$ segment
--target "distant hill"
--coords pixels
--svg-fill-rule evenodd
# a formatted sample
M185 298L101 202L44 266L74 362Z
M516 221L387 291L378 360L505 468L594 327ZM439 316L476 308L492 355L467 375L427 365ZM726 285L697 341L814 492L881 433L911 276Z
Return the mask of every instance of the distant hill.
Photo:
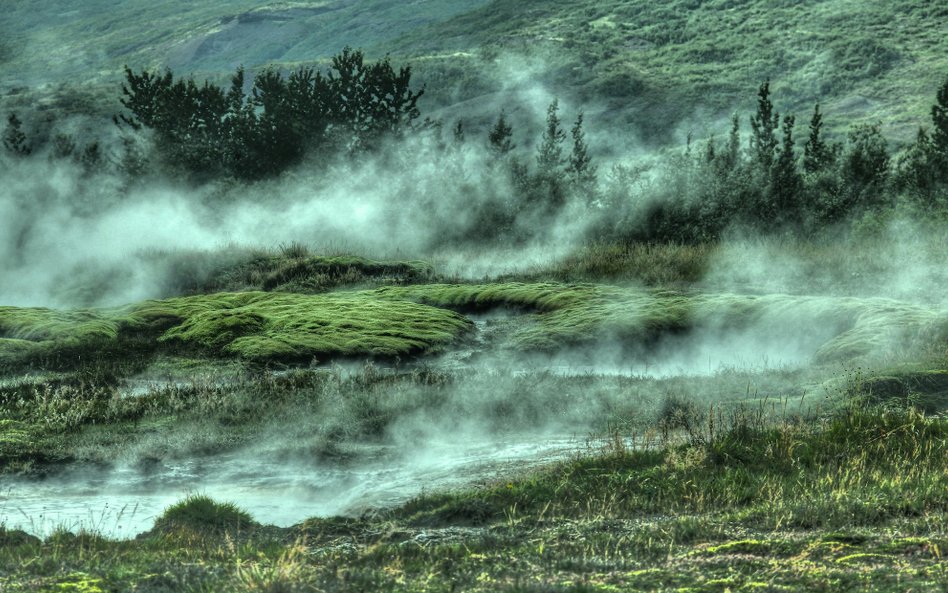
M750 112L758 83L770 78L778 110L796 113L802 124L817 100L822 103L829 128L839 134L854 122L882 121L889 137L909 140L918 126L926 124L935 89L948 75L948 3L913 0L670 0L659 3L643 0L354 0L282 2L231 0L225 2L76 0L6 0L0 27L0 94L8 95L0 109L29 104L21 89L69 80L69 88L45 86L46 102L65 110L95 107L98 102L88 96L116 88L121 66L172 68L176 73L221 78L241 63L251 69L269 64L292 66L324 60L346 45L364 48L370 56L391 53L395 61L414 64L419 82L428 82L425 112L451 119L462 117L481 128L502 108L514 111L524 102L538 103L560 95L569 106L588 110L591 129L627 129L634 138L658 143L679 140L691 129L698 137L723 130L732 111ZM72 96L66 101L50 99L64 94Z
M12 49L12 55L3 66L4 85L33 84L76 74L107 77L127 64L137 67L169 66L176 71L210 73L232 69L241 64L251 67L272 63L314 60L332 55L345 46L366 47L383 45L406 32L447 19L485 4L486 0L335 0L280 2L253 0L204 1L178 0L5 0L0 35Z

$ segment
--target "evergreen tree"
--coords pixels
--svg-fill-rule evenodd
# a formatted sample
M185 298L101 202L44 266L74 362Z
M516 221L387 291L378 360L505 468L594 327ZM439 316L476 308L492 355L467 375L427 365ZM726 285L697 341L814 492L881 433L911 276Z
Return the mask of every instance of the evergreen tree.
M896 184L899 189L908 190L923 203L929 203L933 201L941 172L938 165L933 143L924 128L919 128L915 142L901 155L896 172Z
M778 143L775 133L779 126L779 114L774 111L770 97L769 79L761 85L758 92L758 104L756 114L750 120L752 130L751 143L751 150L761 170L769 173L772 166Z
M723 170L728 171L733 170L738 164L740 160L740 129L739 116L735 113L732 117L732 123L728 138L728 142L723 157L718 159Z
M365 150L378 146L382 135L396 135L412 126L419 113L417 102L424 92L410 89L411 69L407 67L396 71L387 59L372 64L366 63L362 52L347 48L333 58L327 75L304 67L285 78L276 70L264 70L255 77L249 98L244 91L245 76L242 68L238 69L228 91L205 82L201 87L192 80L175 80L170 70L160 75L144 71L139 75L126 68L126 82L122 87L122 105L130 112L116 117L116 123L138 129L145 127L154 131L156 147L166 163L183 169L198 178L212 177L223 172L242 179L257 179L275 175L301 161L306 152L328 149Z
M932 107L931 113L934 127L931 136L931 147L936 168L936 176L940 182L948 183L948 78L938 91L936 98L937 102Z
M804 147L803 167L806 172L811 174L824 170L832 165L835 158L835 154L831 147L823 140L822 133L823 122L822 115L819 104L815 104L814 111L809 126L809 136L807 142Z
M848 194L846 209L866 206L878 203L882 196L882 190L889 173L890 158L887 147L887 143L878 124L868 125L857 125L849 131L847 148L843 157L842 174L845 188Z
M802 190L802 181L796 166L796 156L794 144L793 131L795 123L795 116L785 116L783 122L783 137L777 160L774 165L771 177L771 193L773 204L775 221L785 222L797 218Z
M32 148L28 145L26 136L22 129L22 123L15 113L11 113L8 117L7 125L3 134L3 144L6 150L11 154L18 157L24 157L32 154Z
M567 171L570 175L573 181L578 185L588 188L595 185L597 169L592 163L592 159L588 153L588 146L585 140L585 134L583 128L584 115L580 113L571 131L571 135L573 140L573 145L568 164Z
M453 138L456 145L460 145L464 143L465 139L465 134L462 120L458 120L453 130Z
M717 155L716 140L713 134L708 138L705 147L705 155L704 159L706 164L713 165L717 159Z
M72 158L77 150L76 144L72 137L66 134L58 133L53 137L52 147L49 156L50 160L63 160Z
M505 112L503 110L500 114L496 123L489 133L488 137L490 149L496 158L503 158L513 151L516 147L512 140L512 128L507 121Z
M542 136L542 141L538 149L536 160L539 172L544 175L555 175L564 163L563 152L563 144L566 138L566 133L562 128L558 112L559 106L557 98L548 106L546 127Z

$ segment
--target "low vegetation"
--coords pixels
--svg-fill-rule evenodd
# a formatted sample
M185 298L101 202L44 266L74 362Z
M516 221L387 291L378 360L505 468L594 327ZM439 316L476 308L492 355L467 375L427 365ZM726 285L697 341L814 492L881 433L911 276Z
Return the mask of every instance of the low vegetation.
M1 360L9 367L32 361L49 364L81 366L81 357L134 344L133 352L194 350L215 356L229 356L256 362L302 362L351 357L395 358L436 352L457 341L472 329L471 322L458 313L507 309L521 312L524 321L511 334L506 346L521 351L555 352L572 346L616 345L633 348L652 343L665 336L698 331L733 331L769 327L771 331L789 331L797 323L816 324L823 341L815 341L816 362L843 361L884 356L894 360L922 350L937 349L948 334L948 321L941 309L883 299L779 295L701 294L586 284L524 283L489 284L422 284L363 291L308 295L277 292L217 293L146 302L119 309L64 312L45 309L0 309ZM289 268L304 278L325 261L301 260L300 268Z
M778 422L744 412L719 418L714 413L687 433L685 442L648 437L635 449L623 448L621 440L597 454L562 463L536 474L512 476L478 489L422 496L377 518L311 520L290 528L220 530L238 523L253 527L247 515L229 505L195 496L169 508L156 522L156 529L132 542L116 542L88 533L55 533L44 540L0 527L0 580L9 591L78 589L92 592L146 586L157 590L252 591L332 591L363 587L381 591L436 591L459 587L476 591L603 591L619 589L665 591L832 589L836 590L937 588L948 576L942 554L948 542L948 473L948 429L943 418L927 416L911 408L851 406L831 416L802 423L791 418Z
M693 2L439 0L413 4L382 1L227 5L185 6L178 0L158 0L136 16L96 0L73 15L14 1L10 15L46 35L0 35L0 62L21 78L44 59L46 39L75 36L67 54L104 57L88 85L5 90L0 135L1 206L0 272L10 274L12 302L49 305L0 308L0 592L508 591L512 593L615 591L934 591L948 583L948 232L948 84L940 26L948 9L902 1L865 10L848 1L773 6L760 0ZM92 525L44 527L17 506L17 490L70 483L89 476L91 492L127 482L161 503L133 539L119 540ZM269 525L251 499L219 500L199 490L253 475L256 494L290 493L267 482L270 469L347 517L296 517L296 525ZM174 249L177 229L202 247L221 237L304 238L387 255L379 260L292 242L270 248ZM72 79L94 68L78 57L63 60ZM178 75L148 57L170 50ZM586 439L565 453L543 439ZM161 498L195 476L182 501ZM321 24L345 31L346 43L319 33ZM251 56L247 68L225 73L238 55ZM131 228L124 243L102 229ZM511 260L498 272L489 262L505 252ZM545 452L507 456L507 445ZM150 237L154 220L174 230Z

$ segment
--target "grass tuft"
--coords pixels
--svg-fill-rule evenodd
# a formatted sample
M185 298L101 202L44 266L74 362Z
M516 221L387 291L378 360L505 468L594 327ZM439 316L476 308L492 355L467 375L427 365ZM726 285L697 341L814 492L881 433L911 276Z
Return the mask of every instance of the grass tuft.
M166 508L162 515L156 519L155 528L158 532L167 532L183 529L200 532L219 532L251 528L257 525L250 515L232 503L226 502L218 502L205 495L189 495L185 499Z

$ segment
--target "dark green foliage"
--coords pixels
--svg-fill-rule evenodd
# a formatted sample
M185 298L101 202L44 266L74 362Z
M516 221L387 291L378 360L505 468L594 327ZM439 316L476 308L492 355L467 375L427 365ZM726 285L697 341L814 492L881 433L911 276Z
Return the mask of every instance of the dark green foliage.
M739 121L734 117L727 142L722 149L711 135L700 151L692 150L691 138L683 151L666 155L652 171L658 176L654 182L627 180L623 176L613 175L603 193L609 197L609 208L602 213L602 223L593 227L594 239L696 243L717 240L733 228L756 233L786 232L812 234L868 216L887 216L894 206L929 209L936 217L943 216L948 202L948 167L942 166L935 141L924 129L919 132L916 142L900 154L895 168L880 125L856 125L850 131L845 144L829 141L823 135L825 122L818 104L814 109L803 154L803 168L799 166L794 133L795 119L791 114L782 119L782 139L774 135L781 121L772 103L769 82L759 86L756 113L751 117L752 133L747 154L741 152ZM639 198L627 188L615 186L620 183L641 185ZM948 107L948 86L938 97ZM622 209L623 201L637 205L632 209ZM940 104L933 107L933 113L939 114Z
M351 135L347 139L350 145L362 148L370 147L385 133L397 134L409 128L420 115L417 103L425 91L413 92L410 86L412 71L407 65L396 72L387 58L370 65L365 63L363 52L345 48L343 52L333 58L327 79L328 91L326 98L328 105L328 118L331 126Z
M7 152L16 157L22 157L29 156L32 152L32 147L28 144L26 135L22 130L22 121L17 117L15 113L11 113L8 117L7 124L3 134L3 144Z
M555 174L564 163L563 150L563 145L566 139L566 133L562 128L560 119L558 114L559 106L558 100L554 100L548 108L547 113L546 126L542 136L541 143L538 148L536 159L539 174L550 175Z
M60 133L54 136L50 153L50 159L60 159L58 160L72 158L76 152L77 149L75 141L71 136Z
M783 140L778 156L771 173L771 185L770 189L772 213L772 220L777 224L784 224L788 222L794 222L799 218L803 186L802 180L796 166L796 156L794 148L793 130L795 122L794 116L785 116L783 123Z
M144 71L138 75L127 68L122 103L131 115L121 114L116 120L137 129L143 127L155 130L158 151L170 165L186 170L199 180L227 174L240 179L253 180L273 176L300 162L306 153L324 151L360 151L376 147L383 136L397 134L410 127L420 114L416 104L425 91L413 92L410 87L411 70L408 66L396 72L387 58L373 64L366 64L363 52L347 48L332 59L330 71L326 75L311 68L302 68L285 77L274 70L263 70L254 79L249 97L244 93L245 72L238 68L228 91L207 82L200 86L192 80L175 80L170 70L160 75Z
M770 81L765 81L758 90L758 102L756 114L750 118L752 133L750 141L752 153L761 170L768 173L772 165L777 148L778 142L775 134L780 122L779 113L775 112L770 97Z
M937 207L940 202L948 203L948 154L948 79L936 93L936 102L931 109L933 128L930 134L923 128L919 129L914 143L900 155L895 171L894 179L896 187L909 195L926 208Z
M937 103L933 105L931 110L933 126L933 131L931 137L932 145L940 166L948 165L948 78L937 91ZM948 180L948 172L942 174L942 180Z
M847 146L842 158L841 167L841 176L846 193L847 207L861 209L880 202L882 198L881 194L889 174L890 157L888 152L887 143L881 132L879 124L866 124L853 127L849 132Z
M588 152L583 125L584 114L580 113L571 131L573 146L568 162L567 171L573 183L587 191L595 185L597 171Z
M727 150L722 156L724 158L718 160L720 166L725 172L733 170L739 162L740 158L740 129L739 116L735 113L732 117L732 123L730 132L728 138Z
M502 111L496 123L489 133L488 137L490 149L496 158L503 158L513 151L516 147L512 140L512 128L506 118L506 113Z
M831 146L826 143L823 137L823 119L819 104L816 103L809 127L809 137L804 147L803 168L806 173L811 174L820 172L833 165L836 159L836 153Z

